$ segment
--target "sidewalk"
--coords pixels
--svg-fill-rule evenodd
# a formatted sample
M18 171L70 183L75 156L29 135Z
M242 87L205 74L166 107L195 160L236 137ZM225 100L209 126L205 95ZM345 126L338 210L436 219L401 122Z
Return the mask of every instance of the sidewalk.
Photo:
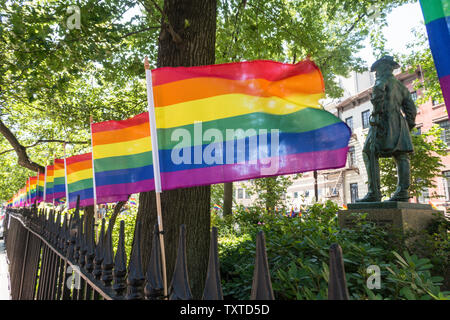
M0 240L0 300L10 300L9 281L8 270L8 266L6 260L6 254L5 250L4 239Z

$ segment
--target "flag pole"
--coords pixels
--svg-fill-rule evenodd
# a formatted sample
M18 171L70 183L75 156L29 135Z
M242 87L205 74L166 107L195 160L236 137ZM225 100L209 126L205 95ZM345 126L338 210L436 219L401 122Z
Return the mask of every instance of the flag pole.
M160 194L162 193L159 161L158 144L155 113L152 80L152 76L149 62L146 56L144 64L146 75L148 110L150 123L153 165L155 186L155 190L157 213L157 217L161 250L161 255L164 290L164 296L166 300L167 298L168 291L167 284L166 261L165 253L164 238L161 202Z
M66 154L66 142L64 142L64 162L65 178L65 182L66 200L66 205L68 211L69 209L69 196L68 189L67 172Z
M91 152L92 162L93 180L93 184L94 204L93 203L94 210L94 223L96 227L96 233L97 237L96 238L98 239L98 216L97 202L96 189L95 170L94 161L94 157L93 152L94 154L92 139L92 129L93 117L91 114L90 119L90 123L91 143Z

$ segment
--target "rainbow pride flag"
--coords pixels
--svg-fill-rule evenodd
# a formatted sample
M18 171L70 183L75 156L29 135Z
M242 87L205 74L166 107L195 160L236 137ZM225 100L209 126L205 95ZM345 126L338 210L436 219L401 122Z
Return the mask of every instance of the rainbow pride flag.
M447 0L420 0L421 5L429 40L430 47L436 68L448 113L450 116L450 2Z
M64 159L55 159L54 162L54 170L53 191L53 198L55 201L60 200L66 197L66 189L65 170Z
M67 172L67 184L69 201L68 202L69 209L76 207L77 197L80 196L80 206L82 207L94 205L94 192L93 181L92 158L92 153L85 153L87 154L77 155L66 158Z
M269 61L255 61L193 67L168 67L151 70L159 153L162 190L212 184L309 171L344 167L351 133L349 127L337 117L319 107L318 100L324 97L324 84L321 72L313 62L306 60L293 65ZM148 178L151 179L151 170L147 169Z
M129 119L117 121L114 120L91 124L92 142L92 152L94 160L95 186L98 203L114 202L121 201L127 201L129 194L137 193L147 191L154 190L153 171L149 120L148 111Z
M53 200L53 194L54 174L54 165L48 165L47 167L46 165L45 188L45 197L44 201L47 202L52 202Z

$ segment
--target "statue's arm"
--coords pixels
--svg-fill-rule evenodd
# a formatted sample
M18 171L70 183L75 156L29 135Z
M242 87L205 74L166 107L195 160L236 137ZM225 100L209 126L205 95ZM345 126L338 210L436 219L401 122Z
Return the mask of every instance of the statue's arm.
M417 109L415 104L411 97L411 96L408 90L406 89L404 94L404 98L402 104L402 109L406 117L407 122L410 130L412 130L415 126L415 120L417 112Z
M386 82L377 81L374 86L373 89L371 101L374 109L373 110L372 114L382 113L385 110L381 110L383 109L386 90Z

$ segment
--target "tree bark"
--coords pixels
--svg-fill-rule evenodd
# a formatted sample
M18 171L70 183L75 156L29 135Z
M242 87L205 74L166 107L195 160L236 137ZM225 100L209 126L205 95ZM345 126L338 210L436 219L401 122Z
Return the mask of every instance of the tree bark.
M224 183L224 189L223 208L223 214L224 216L233 214L232 213L233 195L233 183L231 182L227 183Z
M180 225L185 223L187 232L187 260L190 286L195 299L200 299L202 294L207 270L210 235L210 186L204 186L165 191L161 195L162 211L167 267L167 276L168 286L170 284L175 263ZM173 66L193 66L215 64L216 0L164 0L162 28L159 36L158 67ZM141 244L143 268L146 268L150 255L153 228L157 221L155 192L150 192L140 193L137 221L141 222L142 227Z

